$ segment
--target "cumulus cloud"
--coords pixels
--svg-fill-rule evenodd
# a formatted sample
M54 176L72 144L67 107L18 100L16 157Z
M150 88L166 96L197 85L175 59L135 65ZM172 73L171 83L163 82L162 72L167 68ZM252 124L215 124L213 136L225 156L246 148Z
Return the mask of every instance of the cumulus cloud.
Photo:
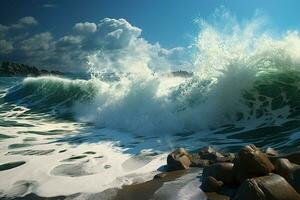
M0 39L5 39L5 36L9 33L14 35L14 33L13 32L20 29L28 28L32 26L38 25L38 21L33 17L31 16L28 16L21 18L14 23L9 25L6 25L0 24ZM18 37L20 37L19 35Z
M97 27L95 23L85 22L83 23L78 23L74 25L73 29L76 31L80 33L92 33L96 31L97 29Z
M4 54L8 54L12 52L13 48L13 46L11 42L4 40L0 40L0 53Z
M21 29L21 28L25 28L31 26L37 25L38 23L38 22L34 17L30 16L25 16L27 17L20 18L17 22L17 23L11 25L10 28Z
M97 23L89 22L84 22L76 23L70 33L59 38L54 38L50 32L45 32L27 36L13 37L20 39L15 39L3 37L0 44L0 47L5 47L0 53L0 59L13 60L50 68L68 71L87 70L87 58L94 57L96 66L105 69L138 72L148 69L154 70L169 69L181 69L185 66L189 65L185 56L185 48L166 49L157 44L152 44L141 37L142 30L138 27L134 26L124 19L116 19L104 18ZM16 24L22 24L23 28L39 24L33 17L23 17ZM0 28L0 35L8 31L13 32L15 25L2 25Z
M4 25L0 24L0 32L5 32L9 30L9 27Z
M21 50L23 50L27 53L31 54L35 52L36 51L44 51L49 49L51 40L52 40L52 36L50 32L45 32L43 33L37 34L21 42Z

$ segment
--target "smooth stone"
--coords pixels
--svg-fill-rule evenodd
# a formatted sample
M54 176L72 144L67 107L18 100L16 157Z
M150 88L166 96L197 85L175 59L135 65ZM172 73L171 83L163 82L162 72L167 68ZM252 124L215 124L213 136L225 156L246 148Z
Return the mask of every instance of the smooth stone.
M202 180L201 189L205 192L216 192L220 190L224 184L222 181L219 181L214 178L215 177L209 176L205 178L204 178L203 182Z
M198 167L202 168L208 166L210 164L209 160L201 159L200 155L196 154L191 154L190 158L191 162L190 168L191 167Z
M190 167L191 163L188 153L182 148L180 148L169 154L167 158L167 164L168 170L172 171L175 170L179 170L188 169Z
M300 192L300 167L298 166L299 167L295 167L289 175L289 181L294 188L299 194Z
M286 179L287 180L289 180L289 175L293 168L293 166L288 159L282 158L278 159L275 163L275 172Z
M216 151L216 150L211 147L204 147L204 148L200 150L198 154L199 154L202 159L208 160L213 163L218 162L224 162L228 160L225 156L220 153Z
M286 158L287 159L292 163L294 163L300 165L300 152L296 152L282 156L282 158Z
M235 200L299 200L300 198L299 194L295 191L293 187L282 177L276 174L272 174L268 176L266 176L258 177L250 179L245 180L238 190L237 194L236 195Z
M247 178L251 178L265 175L272 172L275 168L274 166L265 154L258 149L258 148L253 145L248 145L244 147L239 151L239 160L236 162L235 171L237 170L241 172L241 174Z
M230 184L234 183L233 167L233 163L229 163L225 162L227 163L216 163L211 165L204 168L203 173L203 178L210 176L214 177L216 180L224 182L226 184Z
M277 151L270 147L268 147L265 152L267 156L278 156L279 154Z

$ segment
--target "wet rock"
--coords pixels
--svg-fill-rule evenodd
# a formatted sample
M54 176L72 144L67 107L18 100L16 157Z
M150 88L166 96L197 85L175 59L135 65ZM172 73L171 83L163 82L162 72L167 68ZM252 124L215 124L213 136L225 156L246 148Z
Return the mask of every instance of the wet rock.
M299 194L300 192L300 167L295 167L289 175L289 181L294 188Z
M245 181L243 183L240 187L236 195L235 200L299 200L300 198L299 194L295 191L291 185L282 177L276 174L270 174L272 175L259 177L248 179Z
M198 154L199 154L202 159L208 160L212 163L219 162L223 162L227 160L226 157L225 157L220 153L216 151L216 150L211 147L204 147L204 148L200 150Z
M210 176L214 177L216 180L224 182L226 184L230 184L234 183L233 167L233 163L216 163L204 168L203 173L203 178Z
M267 156L278 156L279 154L277 151L270 147L268 147L265 152Z
M167 160L167 164L168 170L172 171L175 170L180 170L187 169L190 167L191 163L189 155L185 149L181 148L178 149L168 155Z
M282 158L278 159L275 163L275 172L286 179L287 180L289 180L289 175L291 172L293 168L293 166L288 159Z
M261 152L258 148L253 145L247 145L240 150L239 155L239 159L236 160L234 170L237 177L237 179L239 183L243 182L246 178L253 178L255 177L267 175L267 174L272 172L275 168L273 164L270 161L265 154Z
M222 162L234 162L234 161L236 158L235 154L231 153L226 153L225 155L224 153L224 158L227 158Z
M198 154L201 156L207 154L212 153L217 151L210 146L207 147L204 147L200 150Z
M214 178L215 177L209 176L207 177L203 180L203 181L201 185L201 189L205 192L216 192L220 190L224 184L222 181L219 181Z
M201 155L195 154L191 154L190 158L191 162L191 167L198 167L202 168L208 166L210 164L209 160L202 159L200 156Z
M288 159L290 162L300 165L300 152L293 152L295 153L288 154L282 157Z

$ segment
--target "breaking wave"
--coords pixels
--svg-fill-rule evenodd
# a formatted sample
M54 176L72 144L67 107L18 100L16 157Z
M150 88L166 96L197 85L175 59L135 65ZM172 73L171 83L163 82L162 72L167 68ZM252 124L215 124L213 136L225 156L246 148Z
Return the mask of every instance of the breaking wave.
M52 77L26 78L21 85L11 88L3 99L7 101L12 101L27 105L29 107L54 113L61 112L71 113L72 118L79 121L93 123L98 126L125 130L134 132L169 133L193 131L209 128L215 128L230 124L237 126L262 126L279 125L289 120L298 119L300 111L300 38L298 32L287 32L281 39L275 39L257 30L257 23L252 22L242 26L235 26L231 30L222 31L202 21L201 25L202 29L195 43L193 76L187 77L168 76L145 67L137 73L126 72L114 73L115 78L111 80L103 80L99 74L105 67L101 58L96 55L90 57L89 63L92 67L92 77L88 80L75 80Z

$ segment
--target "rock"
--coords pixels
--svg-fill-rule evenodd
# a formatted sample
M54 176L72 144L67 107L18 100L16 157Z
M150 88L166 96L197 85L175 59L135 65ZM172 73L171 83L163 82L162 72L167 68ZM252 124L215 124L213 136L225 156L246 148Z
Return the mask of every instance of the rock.
M233 162L234 161L236 157L235 154L231 153L226 153L225 155L224 153L224 158L225 158L227 159L223 162Z
M210 164L209 160L201 159L201 157L197 154L191 154L190 158L191 162L191 167L198 167L202 168L208 166Z
M50 72L46 70L40 70L37 68L33 66L29 66L27 65L10 62L2 62L2 63L0 66L0 77L2 76L6 77L5 76L11 77L9 76L31 76L50 75L62 75L64 74L58 71L52 71Z
M187 169L190 167L191 163L189 156L186 150L182 148L180 148L176 150L168 155L167 160L167 164L168 170L172 171L175 170L180 170Z
M185 155L189 156L189 153L183 148L179 148L174 151L176 154Z
M282 156L284 158L288 159L290 162L300 165L300 152L296 152Z
M216 192L221 189L224 184L222 181L218 181L213 177L209 176L205 178L204 178L203 182L202 180L201 189L205 192Z
M294 188L299 194L300 192L300 167L295 167L289 175L289 181Z
M241 182L245 178L250 178L267 175L267 174L272 172L275 168L273 164L270 161L265 154L261 152L258 148L253 145L247 145L240 150L239 154L239 158L235 163L235 171L237 175L242 175L238 178L242 178Z
M265 152L267 156L278 156L279 154L277 151L270 147L268 147Z
M266 176L258 177L250 179L245 180L238 190L237 194L236 195L235 200L299 200L300 198L299 194L295 191L291 185L282 177L276 174L272 174L268 176Z
M282 158L278 159L275 163L275 172L286 179L287 180L289 180L289 175L291 172L293 168L293 166L288 159Z
M212 147L208 146L209 147L204 147L200 150L198 154L201 156L203 156L203 155L211 153L216 152Z
M205 147L198 152L200 153L198 153L202 159L208 160L212 163L219 162L224 162L228 160L226 157L225 157L220 153L215 150L212 147L208 146L210 147Z
M205 178L211 176L215 178L216 180L221 181L226 184L230 184L234 183L233 168L233 163L216 163L214 164L213 164L204 168L203 173L203 178Z

